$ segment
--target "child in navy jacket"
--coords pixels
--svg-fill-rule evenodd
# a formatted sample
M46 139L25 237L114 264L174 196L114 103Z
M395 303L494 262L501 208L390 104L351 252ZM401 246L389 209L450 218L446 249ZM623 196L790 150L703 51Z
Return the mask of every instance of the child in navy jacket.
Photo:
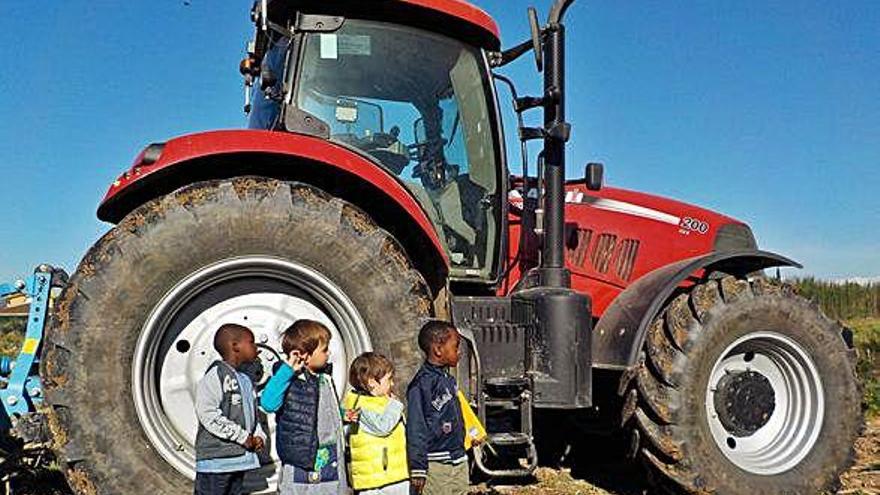
M459 359L460 335L451 323L433 320L425 324L419 332L419 345L425 355L425 361L408 386L407 397L407 454L410 466L411 484L415 491L426 495L445 494L462 494L467 492L469 484L467 458L464 445L465 431L461 408L457 398L457 386L455 378L449 373L448 368L456 366Z

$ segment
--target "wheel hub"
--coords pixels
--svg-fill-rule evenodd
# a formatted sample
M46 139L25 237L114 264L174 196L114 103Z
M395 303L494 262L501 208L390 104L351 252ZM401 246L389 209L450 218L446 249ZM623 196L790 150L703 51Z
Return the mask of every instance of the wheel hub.
M825 413L823 384L815 363L803 346L789 336L773 331L759 331L744 335L731 344L720 354L711 370L706 390L705 405L709 430L719 450L736 466L749 473L759 475L776 475L787 471L798 465L815 447L822 425Z
M714 397L715 407L720 421L731 434L736 437L746 437L753 434L768 423L775 409L775 394L771 383L768 378L752 370L733 372L725 375L719 382Z

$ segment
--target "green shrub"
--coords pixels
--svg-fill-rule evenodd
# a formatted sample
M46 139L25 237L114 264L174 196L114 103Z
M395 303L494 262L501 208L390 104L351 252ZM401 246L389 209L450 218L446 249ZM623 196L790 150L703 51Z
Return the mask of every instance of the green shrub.
M22 317L0 317L0 356L6 356L15 357L18 353L24 336L26 324L26 318Z
M851 321L847 324L853 329L855 341L859 356L858 370L864 387L865 403L869 416L875 416L880 415L880 319L862 319Z

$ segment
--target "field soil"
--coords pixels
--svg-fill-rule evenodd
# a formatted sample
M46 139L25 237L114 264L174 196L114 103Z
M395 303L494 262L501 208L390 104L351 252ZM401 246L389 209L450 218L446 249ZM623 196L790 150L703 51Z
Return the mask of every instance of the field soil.
M606 459L602 462L592 458L589 465L581 463L575 468L554 469L543 467L537 470L533 479L517 480L518 485L481 483L470 490L473 495L651 495L650 487L639 466L617 459ZM880 495L880 417L875 417L867 423L864 436L856 442L857 455L856 464L841 477L842 486L836 495ZM14 485L14 494L19 495L71 495L58 471L48 471ZM601 444L596 447L602 451Z
M610 459L605 462L597 462L593 465L559 469L539 468L533 480L521 480L519 485L500 484L494 485L482 484L472 488L472 494L479 495L648 495L652 493L641 469L636 464ZM880 495L880 417L875 417L867 423L864 436L856 442L857 457L855 465L841 477L842 486L836 495Z

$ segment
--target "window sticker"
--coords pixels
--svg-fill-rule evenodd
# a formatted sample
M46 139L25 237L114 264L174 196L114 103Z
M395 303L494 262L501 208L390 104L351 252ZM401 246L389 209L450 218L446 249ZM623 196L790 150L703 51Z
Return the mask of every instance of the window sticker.
M338 59L338 50L339 46L338 42L338 38L336 34L320 34L320 55L321 59L331 59L333 60Z
M340 35L338 45L338 53L342 55L346 55L371 56L371 38L367 35Z

